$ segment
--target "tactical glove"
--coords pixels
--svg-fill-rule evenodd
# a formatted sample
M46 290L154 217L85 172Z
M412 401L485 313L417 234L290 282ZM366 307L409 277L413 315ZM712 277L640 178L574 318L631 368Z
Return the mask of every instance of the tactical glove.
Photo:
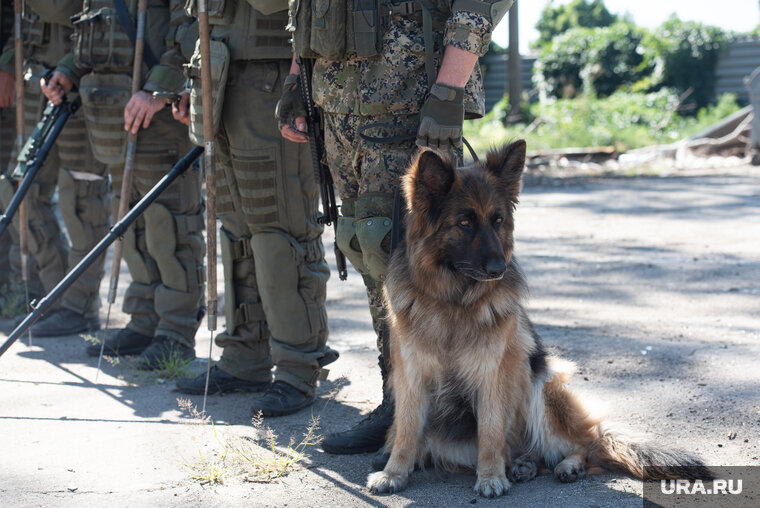
M301 91L299 76L295 74L289 74L285 79L283 83L283 90L282 95L276 106L275 116L278 120L278 127L280 128L286 125L294 126L296 117L306 117L306 112Z
M465 89L442 84L433 84L430 93L421 110L420 115L421 120L417 135L416 145L435 149L446 150L451 147L460 148L462 144L462 133L464 117L464 110L463 101Z

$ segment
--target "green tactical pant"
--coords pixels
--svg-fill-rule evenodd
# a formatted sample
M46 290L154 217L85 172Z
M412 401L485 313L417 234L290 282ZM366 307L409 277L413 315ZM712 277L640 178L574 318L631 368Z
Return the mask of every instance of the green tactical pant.
M163 335L194 348L194 338L203 314L202 307L205 280L203 266L205 243L203 237L204 221L200 171L193 167L171 184L133 224L124 235L124 259L128 266L132 280L124 297L123 310L132 316L127 328L144 335L153 336ZM185 129L172 118L169 108L165 108L155 115L149 128L139 130L130 203L130 208L152 188L190 148ZM115 197L112 203L114 218L117 213L124 167L111 165L110 169Z
M106 166L96 161L89 144L83 115L79 113L70 117L55 144L29 193L30 253L38 266L43 293L47 293L64 277L67 268L72 269L108 232L110 212ZM104 273L105 253L85 273L80 276L63 296L60 305L88 317L97 316L100 304L99 287ZM30 135L40 118L46 102L36 82L29 82L25 89L25 134ZM59 205L71 242L71 248L62 235L54 210L53 195L57 184L59 192ZM6 179L1 184L0 193L3 203L10 200L16 184Z
M9 285L21 283L19 240L14 227L9 227L4 238L0 239L0 289ZM15 112L13 108L1 108L0 113L0 173L4 173L10 164L16 138L15 125ZM37 275L36 264L30 262L30 273L32 280L29 287L37 289L37 295L41 294L42 286ZM0 198L0 211L4 208Z
M326 284L329 274L321 239L322 227L317 224L319 191L308 156L308 146L293 144L281 138L273 112L281 91L281 84L288 72L289 62L232 62L226 87L220 130L216 137L218 190L217 209L222 225L221 242L225 279L225 311L227 331L217 337L217 344L224 349L219 368L235 376L254 381L269 380L272 364L276 365L275 380L282 380L309 394L314 393L322 366L336 359L338 354L326 346L328 332L325 306Z
M50 291L65 275L68 246L55 214L53 198L55 191L59 160L57 151L53 149L28 191L25 198L28 212L28 246L31 259L29 266L29 295L41 296ZM25 85L24 106L25 115L24 124L27 137L31 133L41 115L43 104L42 95L37 85L35 94L34 86ZM14 143L10 159L7 159L6 172L0 178L0 206L6 208L10 203L19 184L10 175L16 165L17 149ZM19 211L14 217L11 234L13 239L13 250L18 245Z

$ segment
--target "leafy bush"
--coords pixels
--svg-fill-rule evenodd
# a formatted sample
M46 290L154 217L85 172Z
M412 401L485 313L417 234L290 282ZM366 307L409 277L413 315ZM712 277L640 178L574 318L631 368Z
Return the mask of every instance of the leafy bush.
M548 43L555 37L573 28L584 27L588 28L608 26L617 21L617 17L608 11L602 0L574 0L567 4L555 6L550 2L542 12L535 28L539 33L538 45L543 45Z
M653 67L645 56L645 51L642 44L647 35L644 30L628 23L618 22L608 27L572 29L557 37L543 49L536 63L534 78L542 100L552 97L559 98L571 98L582 90L591 91L601 96L608 96L624 85L631 85L643 79L652 72Z
M699 23L682 21L673 16L656 30L656 35L651 39L656 58L660 60L657 66L661 71L660 76L654 76L654 82L666 87L672 87L682 94L688 90L692 90L685 102L701 109L714 98L716 77L715 70L720 53L724 51L731 37L720 28Z
M605 98L597 98L587 93L574 99L562 99L530 105L531 121L505 127L500 116L507 107L504 100L481 120L466 121L464 135L477 151L482 153L490 147L517 138L526 138L531 150L556 148L614 146L620 151L656 144L670 143L695 134L739 109L735 96L728 94L721 97L717 105L701 109L697 115L692 117L682 117L676 113L679 103L679 94L673 90L664 88L656 92L646 94L619 91Z
M582 92L607 96L624 86L641 91L654 91L663 87L671 88L686 96L685 103L694 113L714 99L716 62L731 36L721 29L695 22L685 22L673 16L655 31L651 32L626 22L619 22L607 27L571 29L556 37L542 49L534 69L534 79L542 101L552 98L571 98Z

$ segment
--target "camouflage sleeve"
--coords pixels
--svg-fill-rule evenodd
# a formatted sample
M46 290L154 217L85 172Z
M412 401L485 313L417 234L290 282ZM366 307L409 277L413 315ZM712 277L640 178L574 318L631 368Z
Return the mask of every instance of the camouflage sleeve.
M73 52L70 52L59 61L55 70L69 77L78 88L81 77L90 72L89 69L80 68L76 66Z
M444 39L444 43L480 56L485 55L490 44L493 26L486 16L482 14L474 12L462 10L455 10L447 21Z
M185 55L189 39L193 39L192 44L197 36L197 25L192 18L187 15L184 9L185 1L171 0L171 13L169 30L166 37L167 49L160 57L159 64L150 69L145 79L143 89L150 92L161 91L178 93L183 90L185 81L183 66L190 59Z

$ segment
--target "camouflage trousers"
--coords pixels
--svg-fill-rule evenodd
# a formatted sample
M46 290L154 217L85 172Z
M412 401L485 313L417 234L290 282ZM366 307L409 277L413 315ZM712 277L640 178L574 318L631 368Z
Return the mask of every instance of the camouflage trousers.
M322 227L317 222L319 192L308 156L308 146L294 144L282 139L272 112L281 93L282 82L288 72L289 60L275 61L235 61L230 66L219 132L216 137L217 173L217 211L223 226L220 237L224 267L226 331L217 337L217 344L224 349L218 365L221 369L237 377L254 381L268 381L275 365L274 379L284 381L309 394L314 392L323 366L335 360L338 354L326 346L328 332L325 306L326 288L329 272L321 239Z
M381 327L386 314L383 302L382 287L387 269L393 212L393 198L401 179L418 149L413 139L396 143L380 144L367 141L358 136L362 127L374 123L388 124L395 127L371 128L366 134L375 137L389 137L416 131L418 124L418 115L362 116L324 113L326 156L327 162L342 202L341 215L338 224L338 245L355 268L362 276L366 287L373 326L378 337L377 344L382 355Z
M123 311L131 316L128 328L138 333L149 336L165 336L189 347L194 347L195 334L204 313L202 309L205 277L203 266L205 247L203 232L205 226L203 201L201 192L202 174L195 166L175 180L127 230L124 236L124 255L132 280L124 296ZM141 129L138 134L130 200L130 209L153 187L191 147L185 129L173 119L168 107L156 113L148 129ZM112 202L112 214L117 215L124 169L123 165L109 165L115 198Z
M30 294L43 294L50 291L65 275L67 268L73 268L107 232L109 227L108 196L108 185L105 165L95 162L87 140L84 120L80 114L69 119L27 195L29 206L29 249L33 261L30 265ZM103 275L104 255L80 277L64 295L60 305L88 317L97 315L99 307L99 286ZM26 134L30 135L41 116L46 102L36 82L29 82L26 87L24 101ZM15 192L17 182L5 175L0 181L0 202L7 207ZM59 205L72 245L71 249L63 234L55 214L54 192L57 185L59 190ZM7 175L14 170L16 153L14 149L7 168ZM12 233L17 238L18 224L16 220Z

